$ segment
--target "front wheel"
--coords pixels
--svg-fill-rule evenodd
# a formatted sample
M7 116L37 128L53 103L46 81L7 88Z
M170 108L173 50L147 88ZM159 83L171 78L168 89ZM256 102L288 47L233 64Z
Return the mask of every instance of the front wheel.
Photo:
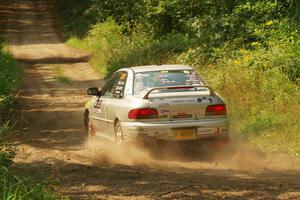
M89 115L88 115L86 116L85 117L85 137L88 139L93 138L95 135L95 130L89 119Z

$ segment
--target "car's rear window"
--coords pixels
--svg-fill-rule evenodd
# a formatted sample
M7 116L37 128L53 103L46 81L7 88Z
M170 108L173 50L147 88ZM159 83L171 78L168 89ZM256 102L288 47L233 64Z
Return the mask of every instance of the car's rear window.
M134 85L134 94L137 95L141 93L143 91L149 88L165 86L171 86L192 85L203 85L202 81L201 80L193 70L164 70L160 71L140 72L135 74Z

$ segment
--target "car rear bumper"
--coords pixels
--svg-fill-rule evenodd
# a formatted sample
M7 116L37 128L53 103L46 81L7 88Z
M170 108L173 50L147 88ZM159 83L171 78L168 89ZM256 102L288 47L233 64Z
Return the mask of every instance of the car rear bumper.
M140 138L160 140L174 141L195 140L201 140L211 138L228 138L228 120L223 118L214 118L216 119L211 119L187 121L179 121L181 122L176 121L158 122L153 123L145 122L122 122L121 125L123 132L124 140L126 141L135 140ZM179 130L185 131L186 130L191 130L192 128L195 132L193 138L182 138L178 139L176 135L176 131Z

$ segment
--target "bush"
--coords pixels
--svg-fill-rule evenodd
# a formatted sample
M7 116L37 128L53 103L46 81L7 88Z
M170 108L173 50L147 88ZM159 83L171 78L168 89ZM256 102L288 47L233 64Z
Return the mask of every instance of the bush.
M0 50L0 72L1 70L0 77L0 100L1 102L1 98L8 96L17 89L20 83L20 77L21 73L20 69L17 64L17 62L13 59L11 55L5 51L2 46Z
M185 51L194 45L194 40L183 34L170 34L155 40L148 34L141 32L128 35L123 35L122 32L124 28L123 26L117 25L113 19L109 18L107 21L94 25L85 38L81 39L74 37L69 39L67 43L72 46L90 51L94 54L91 61L92 65L100 72L105 72L107 76L111 75L115 71L123 67L151 64L158 64L163 63L174 55Z
M154 64L153 65L165 63L175 55L181 52L185 51L193 45L193 40L184 35L180 34L171 34L160 38L159 40L154 40L150 38L144 39L148 37L138 36L134 36L128 39L122 49L113 53L108 61L107 74L108 76L118 69L125 67Z

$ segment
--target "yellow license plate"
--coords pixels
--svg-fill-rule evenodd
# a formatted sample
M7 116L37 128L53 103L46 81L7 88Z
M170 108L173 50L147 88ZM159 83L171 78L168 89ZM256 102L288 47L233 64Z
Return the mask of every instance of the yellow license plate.
M174 130L175 136L175 140L192 140L196 138L195 129L177 129L179 130Z

